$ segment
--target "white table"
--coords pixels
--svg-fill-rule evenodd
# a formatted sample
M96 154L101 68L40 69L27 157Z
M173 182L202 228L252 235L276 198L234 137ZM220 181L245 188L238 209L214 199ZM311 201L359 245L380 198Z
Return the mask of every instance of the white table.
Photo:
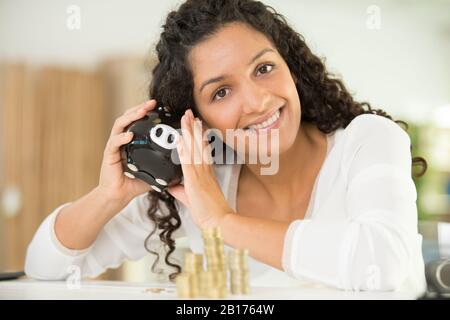
M116 299L151 299L158 300L177 299L175 286L171 284L137 283L114 281L82 281L79 288L72 288L65 281L40 281L28 279L19 279L21 280L0 281L0 300L9 299L55 299L59 300L74 299L84 299L88 300L95 299L103 300ZM398 292L358 292L342 291L324 287L316 287L251 287L251 294L241 296L233 295L229 295L227 299L234 300L238 300L251 299L255 300L274 299L293 299L297 300L308 299L336 299L340 300L347 299L416 299L418 295Z

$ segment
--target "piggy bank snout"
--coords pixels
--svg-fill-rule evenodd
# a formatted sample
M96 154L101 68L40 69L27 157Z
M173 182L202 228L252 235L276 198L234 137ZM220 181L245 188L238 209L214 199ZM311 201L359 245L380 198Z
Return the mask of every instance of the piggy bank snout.
M152 141L161 147L168 150L176 148L176 138L180 135L178 131L171 127L165 124L160 123L151 128L150 133L150 137Z

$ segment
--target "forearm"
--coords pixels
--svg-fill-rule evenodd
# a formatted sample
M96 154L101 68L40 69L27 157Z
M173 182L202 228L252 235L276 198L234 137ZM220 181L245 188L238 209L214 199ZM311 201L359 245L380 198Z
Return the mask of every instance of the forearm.
M289 223L275 221L266 219L247 217L232 213L224 216L221 222L220 227L225 244L235 248L248 249L251 256L256 259L262 262L282 270L282 258L284 243L284 239L289 226Z
M70 249L82 250L90 246L95 240L98 234L107 222L124 207L125 204L110 200L107 196L103 194L96 188L76 201L61 210L55 220L55 233L59 241L66 247Z

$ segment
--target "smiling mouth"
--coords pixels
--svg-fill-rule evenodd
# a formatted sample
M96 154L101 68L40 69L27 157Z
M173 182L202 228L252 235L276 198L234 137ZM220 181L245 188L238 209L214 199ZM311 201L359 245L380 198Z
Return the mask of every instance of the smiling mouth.
M276 124L279 120L283 111L283 109L285 105L283 105L274 112L271 117L270 117L266 120L260 123L247 126L242 129L250 131L255 131L267 129L271 127Z

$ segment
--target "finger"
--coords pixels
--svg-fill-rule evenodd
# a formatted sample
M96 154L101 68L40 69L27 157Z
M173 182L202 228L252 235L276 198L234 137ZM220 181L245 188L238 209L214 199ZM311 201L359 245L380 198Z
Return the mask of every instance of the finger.
M194 164L193 151L194 144L193 137L190 125L188 122L189 120L186 114L181 118L182 135L183 143L183 149L184 157L186 161L185 164Z
M199 118L195 118L191 109L190 108L187 112L189 118L192 125L193 134L195 142L194 158L197 157L199 158L199 163L203 165L209 165L213 163L212 158L210 152L211 152L211 148L207 140L204 136L203 123Z
M104 152L104 162L109 165L111 165L121 161L120 147L125 144L129 143L132 140L133 134L132 132L128 132L126 133L122 133L118 135L112 137L108 142Z
M137 120L143 118L150 109L149 108L156 103L154 102L149 105L145 106L144 106L134 112L132 112L125 114L118 118L116 120L111 131L111 136L116 135L117 135L123 132L128 125Z
M193 122L194 124L193 128L194 132L195 146L195 151L198 155L200 157L202 165L203 164L211 164L207 156L207 145L203 136L202 123L197 117Z
M138 110L142 108L146 108L150 110L156 106L156 101L157 100L153 99L140 104L125 111L124 115L127 114L138 111Z
M202 136L201 131L197 125L196 124L193 117L192 111L189 109L187 112L186 118L186 122L189 132L191 136L191 143L190 147L191 157L193 160L192 164L197 165L202 165L201 142Z
M183 147L184 141L182 135L178 135L176 139L176 144L177 152L179 157L180 163L181 164L183 165L188 163L186 158L185 151L185 147Z
M190 123L192 124L192 128L194 140L195 144L194 144L196 151L202 150L201 149L201 143L202 137L201 124L199 120L198 119L194 119L190 117Z
M185 181L195 179L196 173L190 151L187 151L186 143L183 137L179 136L177 140L177 149L182 167L183 177Z
M204 131L203 130L203 123L200 119L196 118L194 122L195 122L195 129L194 136L198 137L196 144L197 151L201 159L202 166L211 173L213 169L211 165L214 163L212 156L212 147L209 143Z
M212 165L214 162L212 155L212 145L209 143L208 138L205 134L205 131L202 131L203 130L201 126L202 135L201 147L202 157L203 163L206 165Z

